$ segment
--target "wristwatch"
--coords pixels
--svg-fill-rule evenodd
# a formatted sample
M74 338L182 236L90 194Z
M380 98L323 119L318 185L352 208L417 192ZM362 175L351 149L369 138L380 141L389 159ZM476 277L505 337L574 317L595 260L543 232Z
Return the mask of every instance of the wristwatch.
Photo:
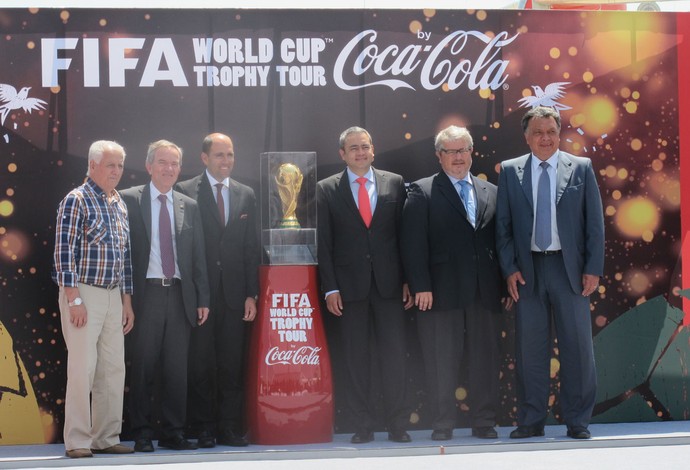
M73 301L69 301L68 304L69 307L77 306L82 305L83 302L81 298L80 297L76 297Z

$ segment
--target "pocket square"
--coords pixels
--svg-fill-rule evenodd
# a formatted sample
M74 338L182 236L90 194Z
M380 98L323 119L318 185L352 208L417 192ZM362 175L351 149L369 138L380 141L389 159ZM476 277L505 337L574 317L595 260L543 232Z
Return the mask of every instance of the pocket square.
M248 216L248 214L244 213L240 215L239 218L242 219L246 219Z

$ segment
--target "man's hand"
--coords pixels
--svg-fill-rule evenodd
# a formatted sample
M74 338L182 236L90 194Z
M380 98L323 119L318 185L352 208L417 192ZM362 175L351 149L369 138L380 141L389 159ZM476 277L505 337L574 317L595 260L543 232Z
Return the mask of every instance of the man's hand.
M518 287L518 283L523 286L526 284L526 283L520 271L518 271L508 276L507 281L506 279L508 292L514 302L518 302L519 298Z
M411 296L408 284L404 282L403 287L403 295L402 300L404 304L404 309L407 310L411 308L414 304L414 298Z
M326 297L326 303L328 311L337 316L342 316L343 305L341 296L339 292L334 292Z
M198 308L197 309L197 324L200 326L204 324L208 318L209 312L209 308L207 307L200 307Z
M68 306L70 317L70 323L77 328L83 327L87 322L87 313L85 305L83 303L80 305ZM80 295L78 288L65 286L64 289L64 294L68 303L81 296Z
M433 304L433 295L431 291L424 292L419 292L415 294L415 300L414 304L417 306L420 311L425 311L431 309Z
M590 295L597 289L599 282L599 276L595 275L587 274L583 274L582 279L583 288L582 295L586 297Z
M506 311L510 311L511 310L514 303L514 300L510 297L503 297L501 300L503 307Z
M85 305L81 304L82 305L76 305L69 308L70 317L70 321L76 328L80 328L86 325L87 321L87 313Z
M132 329L134 325L134 321L135 317L132 306L130 294L123 294L122 299L122 318L123 332L126 336Z
M255 319L257 314L257 310L256 301L254 297L247 297L245 301L244 308L244 314L243 321L251 322Z

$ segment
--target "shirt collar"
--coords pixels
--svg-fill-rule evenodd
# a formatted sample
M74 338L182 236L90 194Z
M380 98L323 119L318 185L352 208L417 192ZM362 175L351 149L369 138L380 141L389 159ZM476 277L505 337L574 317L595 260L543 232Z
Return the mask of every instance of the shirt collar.
M216 188L216 184L220 183L229 188L229 177L221 181L216 180L210 173L207 168L206 173L206 175L212 188Z
M355 183L359 176L352 172L348 166L347 171L349 182L351 184ZM373 183L375 180L374 181L373 167L370 167L368 171L363 175L368 181Z
M153 183L149 183L151 198L152 201L158 199L159 194L165 194L168 201L172 201L172 189L166 193L162 193L157 189Z
M559 150L556 150L556 152L546 160L550 167L557 168L559 157ZM542 161L533 154L532 155L532 170L535 172L540 165Z
M451 181L451 182L454 186L456 184L460 181L466 181L470 186L474 186L472 180L470 176L470 172L468 172L462 180L456 178L452 176L447 173L446 174Z

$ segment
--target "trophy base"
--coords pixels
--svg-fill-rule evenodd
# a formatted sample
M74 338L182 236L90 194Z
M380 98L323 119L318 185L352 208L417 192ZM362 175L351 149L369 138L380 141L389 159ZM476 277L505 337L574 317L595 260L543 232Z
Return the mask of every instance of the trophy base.
M308 265L317 264L316 243L316 229L289 228L268 229L262 232L262 242L264 258L264 264L275 265Z
M280 223L279 227L282 229L300 229L301 227L296 217L292 217L294 218L283 219Z

